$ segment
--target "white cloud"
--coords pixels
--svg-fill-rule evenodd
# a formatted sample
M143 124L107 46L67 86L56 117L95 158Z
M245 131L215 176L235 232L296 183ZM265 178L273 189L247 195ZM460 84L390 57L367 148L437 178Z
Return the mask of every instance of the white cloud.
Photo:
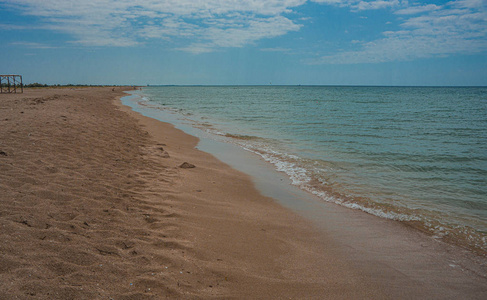
M282 35L294 30L298 30L300 26L282 15L291 12L292 8L304 4L307 0L235 0L231 1L218 0L98 0L0 0L11 9L16 9L27 15L39 16L43 22L43 28L64 32L74 36L74 43L95 46L132 46L142 43L147 39L186 39L187 46L179 48L196 53L209 52L215 47L240 47L258 40Z
M51 49L56 47L40 43L30 42L13 42L9 44L13 46L18 46L35 49Z
M375 63L398 61L408 61L420 58L443 57L454 54L473 54L487 51L487 13L482 7L482 0L461 0L447 3L443 6L429 5L419 5L403 8L395 12L396 14L409 17L401 21L401 30L383 32L383 38L377 40L361 43L360 50L348 51L323 56L311 62L313 64L342 64ZM357 45L354 40L350 43Z
M214 50L214 48L205 44L198 43L194 43L186 47L181 48L177 48L176 50L180 50L188 52L195 54L207 53L215 51Z
M251 19L246 27L220 28L216 27L208 28L204 34L207 40L212 41L213 45L220 47L226 47L243 46L259 39L279 36L285 34L290 31L297 31L301 26L293 23L291 20L281 16L275 16L275 17L259 19Z
M8 24L0 24L0 30L6 30L4 31L11 30L27 30L32 29L31 27L18 25Z
M432 4L428 4L430 5L417 6L413 6L398 10L399 11L395 11L395 14L403 15L407 15L423 13L426 12L440 9L442 7Z
M291 52L291 49L287 48L284 48L276 47L274 48L264 48L260 49L260 51L267 52L276 52L287 53Z
M350 7L353 11L376 10L386 8L396 7L400 4L399 0L376 0L372 1L352 0L312 0L312 2L343 7Z
M322 3L320 4L337 5L341 5L345 6L346 4L350 2L351 1L337 0L314 0L311 2Z
M483 7L485 11L487 4L485 1L486 0L456 0L458 1L453 1L448 3L448 4L458 8L481 8Z
M215 51L220 48L241 47L254 44L260 40L284 35L292 31L298 31L303 25L297 23L308 18L300 14L291 14L294 8L305 4L307 0L107 0L0 0L0 3L9 9L20 11L24 14L39 17L42 23L35 25L37 29L41 28L67 33L74 39L70 43L89 46L135 46L154 40L159 40L176 49L193 53L203 53ZM487 50L487 15L485 7L485 0L458 0L439 5L401 0L308 0L320 4L341 7L357 14L357 18L367 18L366 11L384 9L392 13L394 23L400 22L400 29L384 32L382 38L374 41L351 41L350 47L355 50L326 55L315 61L315 63L365 63L410 60L423 57L442 56L458 53L478 53ZM0 30L13 30L28 29L23 24L9 25L0 23ZM387 28L395 28L389 21Z
M351 6L353 10L361 11L364 10L376 10L386 8L394 7L400 4L398 0L382 1L384 0L378 0L376 1L361 1Z

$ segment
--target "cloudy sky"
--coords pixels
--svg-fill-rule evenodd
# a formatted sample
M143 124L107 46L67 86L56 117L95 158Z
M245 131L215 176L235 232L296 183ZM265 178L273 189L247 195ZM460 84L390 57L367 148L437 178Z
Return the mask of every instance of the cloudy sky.
M118 0L0 0L0 73L22 74L26 82L106 84L271 84L380 85L487 85L487 0L430 1L372 0Z

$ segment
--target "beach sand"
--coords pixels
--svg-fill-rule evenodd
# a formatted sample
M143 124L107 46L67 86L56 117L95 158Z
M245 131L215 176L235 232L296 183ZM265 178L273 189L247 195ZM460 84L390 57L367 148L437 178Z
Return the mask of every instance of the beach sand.
M393 299L402 298L453 299L465 294L465 299L480 299L487 294L484 269L456 270L439 281L435 266L426 266L414 276L403 276L382 254L368 251L372 246L362 242L352 243L337 240L337 229L328 224L318 225L260 193L249 176L229 167L209 154L195 149L198 140L166 123L141 116L119 103L123 88L104 88L50 89L26 89L24 94L0 94L0 299L308 299ZM449 251L447 247L427 247L418 245L417 262L429 261L437 266L446 254L432 256L431 251ZM386 236L409 230L389 221L378 221ZM369 222L369 215L353 211L359 221L341 220L348 223ZM432 240L425 237L413 243ZM387 243L381 247L396 249Z

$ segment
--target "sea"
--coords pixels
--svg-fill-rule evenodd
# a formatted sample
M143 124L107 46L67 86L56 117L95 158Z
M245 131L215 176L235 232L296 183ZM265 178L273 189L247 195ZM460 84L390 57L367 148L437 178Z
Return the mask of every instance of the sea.
M487 87L381 87L347 86L149 86L133 92L130 100L147 109L164 113L168 122L183 124L205 133L210 139L236 145L265 161L277 171L286 174L294 186L316 196L317 201L330 202L388 219L397 220L442 240L456 244L483 254L487 253Z

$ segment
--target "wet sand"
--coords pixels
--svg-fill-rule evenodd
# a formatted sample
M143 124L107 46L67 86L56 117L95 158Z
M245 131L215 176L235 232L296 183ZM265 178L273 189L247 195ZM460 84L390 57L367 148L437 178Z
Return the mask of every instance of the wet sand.
M332 206L310 203L310 213L298 213L258 191L249 176L234 169L207 153L195 149L198 140L167 124L140 115L121 105L117 98L124 95L121 88L82 88L78 89L27 89L24 94L0 95L0 294L2 299L230 299L395 299L399 298L454 299L461 295L466 299L481 299L486 296L485 259L476 258L435 241L400 224ZM464 259L452 268L450 259ZM405 258L398 265L393 255Z

